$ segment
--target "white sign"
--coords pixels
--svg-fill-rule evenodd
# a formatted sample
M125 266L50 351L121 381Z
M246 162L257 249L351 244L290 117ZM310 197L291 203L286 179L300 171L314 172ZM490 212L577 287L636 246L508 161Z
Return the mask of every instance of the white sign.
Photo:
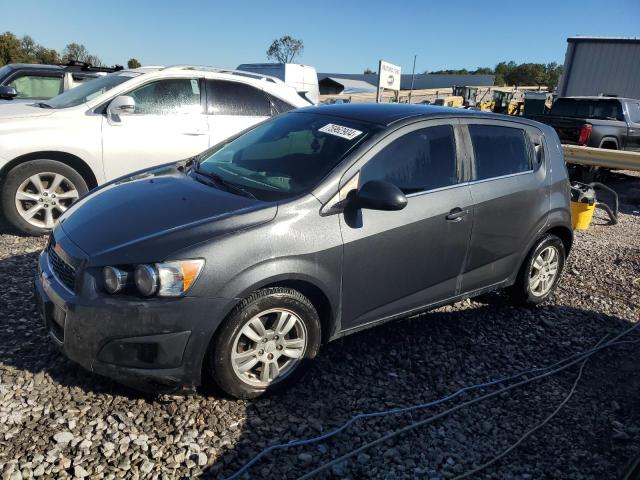
M328 124L319 129L319 131L325 133L340 137L349 140L353 139L362 133L361 131L351 128L335 124Z
M398 91L400 90L401 82L401 67L392 64L381 60L379 63L378 86L380 88L388 89Z

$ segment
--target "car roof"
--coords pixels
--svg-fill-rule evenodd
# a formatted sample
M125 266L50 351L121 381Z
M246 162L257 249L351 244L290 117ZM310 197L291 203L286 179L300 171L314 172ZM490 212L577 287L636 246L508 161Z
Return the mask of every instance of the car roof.
M487 118L515 121L532 125L537 123L524 118L465 109L430 105L414 104L387 104L365 103L350 103L346 104L335 104L300 108L290 113L311 113L344 118L366 123L372 123L384 126L389 126L395 123L410 119L421 119L451 117Z
M12 64L8 64L7 66L13 69L39 69L64 70L65 67L59 65L43 64L35 64L17 63Z

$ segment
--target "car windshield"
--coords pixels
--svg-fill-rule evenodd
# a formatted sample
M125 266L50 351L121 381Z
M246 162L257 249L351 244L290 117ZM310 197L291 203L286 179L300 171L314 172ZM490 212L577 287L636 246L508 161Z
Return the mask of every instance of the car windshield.
M124 82L141 74L140 73L127 71L123 71L110 74L88 81L77 87L67 91L42 103L47 107L59 109L73 107L85 103Z
M370 126L342 118L308 113L289 113L264 123L245 133L202 154L196 172L217 178L226 184L234 184L261 200L277 200L291 197L310 190L323 178L357 145L370 133Z
M7 66L2 66L4 67L0 67L0 81L11 72L14 70L11 67Z

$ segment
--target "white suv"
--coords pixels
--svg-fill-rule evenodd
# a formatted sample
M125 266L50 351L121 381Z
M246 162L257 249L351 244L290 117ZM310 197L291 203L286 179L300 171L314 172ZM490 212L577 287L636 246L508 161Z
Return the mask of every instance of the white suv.
M51 229L57 219L75 199L97 185L137 170L190 157L269 117L294 108L310 105L292 88L277 78L245 72L194 66L175 66L171 67L151 67L119 71L89 82L49 100L32 104L0 104L0 160L1 202L6 219L22 232L40 235Z

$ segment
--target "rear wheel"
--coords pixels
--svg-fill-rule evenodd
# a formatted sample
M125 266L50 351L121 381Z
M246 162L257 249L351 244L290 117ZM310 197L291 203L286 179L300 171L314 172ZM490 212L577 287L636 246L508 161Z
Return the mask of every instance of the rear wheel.
M64 163L52 160L34 160L19 165L9 171L3 183L1 195L3 212L6 218L14 227L23 232L33 235L42 235L51 230L57 220L75 200L88 191L87 184L78 172Z
M320 322L316 310L308 299L295 290L283 288L271 288L257 291L238 305L229 315L212 341L207 363L211 376L219 387L227 393L239 398L253 398L280 390L289 386L297 381L307 368L310 360L316 356L320 343Z
M552 295L556 287L565 263L566 254L564 245L560 238L552 234L548 234L538 241L527 257L518 275L516 282L509 290L510 297L518 303L533 305L541 304Z

